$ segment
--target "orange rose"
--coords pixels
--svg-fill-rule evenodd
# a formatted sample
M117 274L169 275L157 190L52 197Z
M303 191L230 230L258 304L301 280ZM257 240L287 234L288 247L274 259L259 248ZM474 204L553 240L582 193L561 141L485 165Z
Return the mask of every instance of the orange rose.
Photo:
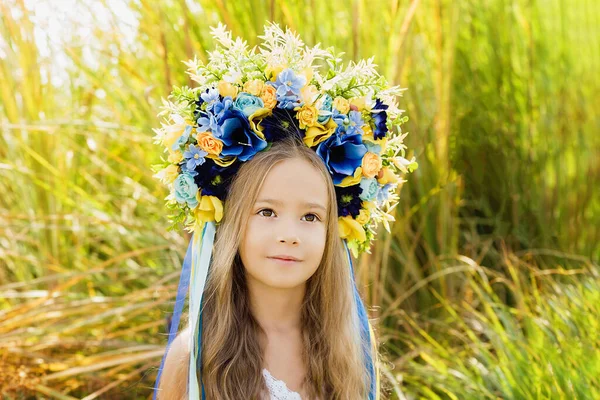
M264 103L264 107L267 108L272 109L276 106L277 102L276 95L276 90L273 86L269 85L264 85L263 90L260 96Z
M221 153L223 146L223 142L217 139L209 132L200 132L196 137L199 147L210 154L217 155Z
M313 126L317 123L318 115L318 110L314 106L310 106L304 105L305 106L296 108L297 112L296 117L299 121L299 126L301 129L305 129L308 127Z
M375 154L376 153L367 152L364 156L362 161L363 175L368 178L374 178L378 173L382 166L382 161L379 155Z

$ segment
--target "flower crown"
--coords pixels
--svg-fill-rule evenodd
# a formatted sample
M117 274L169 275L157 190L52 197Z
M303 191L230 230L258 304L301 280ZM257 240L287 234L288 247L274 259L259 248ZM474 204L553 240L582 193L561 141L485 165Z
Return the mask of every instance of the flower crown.
M167 115L160 129L155 129L155 143L162 146L169 157L153 167L156 177L168 186L167 207L177 212L171 217L170 231L183 221L187 231L193 231L205 222L221 220L229 186L239 166L262 151L267 151L273 143L294 134L321 157L331 175L335 188L338 205L338 225L340 234L356 257L364 251L368 252L378 223L382 222L389 233L389 221L395 221L390 213L398 202L397 188L405 181L398 174L411 172L418 167L415 159L407 160L400 125L408 119L397 106L395 99L404 90L397 86L389 87L385 79L377 73L372 58L342 67L340 57L343 53L335 54L333 48L308 47L288 29L284 33L276 23L265 25L262 47L249 50L245 41L238 38L234 41L223 25L210 29L219 46L209 54L209 62L205 65L196 59L185 62L189 77L199 85L195 88L175 87L163 106L159 116Z

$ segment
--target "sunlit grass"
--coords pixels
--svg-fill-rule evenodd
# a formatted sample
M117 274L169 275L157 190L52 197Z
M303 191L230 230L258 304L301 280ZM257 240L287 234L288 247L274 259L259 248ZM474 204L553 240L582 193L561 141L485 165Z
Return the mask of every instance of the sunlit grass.
M166 96L173 85L190 84L181 61L197 55L202 60L212 45L207 26L222 21L253 45L267 18L293 28L308 42L337 46L350 59L372 56L390 82L408 88L400 105L411 120L404 126L420 167L403 188L392 236L381 230L374 252L360 260L357 271L382 336L383 347L395 369L387 370L386 381L398 398L403 391L431 398L455 391L460 399L491 392L501 398L533 393L533 398L571 397L594 380L587 375L576 380L566 360L553 353L558 338L572 338L564 351L572 358L592 342L557 322L556 332L538 329L540 319L553 321L579 304L591 315L579 312L570 323L580 330L598 323L594 304L598 291L594 274L600 255L600 169L597 100L599 96L599 4L593 1L526 2L521 0L373 2L302 2L124 1L128 14L113 1L74 1L73 13L57 21L67 36L38 34L46 28L43 16L36 16L18 0L0 1L0 362L0 385L19 383L40 397L139 398L148 396L166 339L163 335L187 239L182 233L167 232L163 199L167 193L152 177L150 166L159 159L152 140L160 98ZM570 282L569 294L557 294L562 286L549 286L548 295L531 289L536 282L517 278L530 269L542 277L546 272L585 269L588 283ZM536 364L515 379L502 381L500 374L528 364ZM487 286L478 271L484 270L491 280L501 277L521 286L495 284ZM486 377L468 362L474 358L492 373ZM526 349L502 341L517 336ZM523 271L511 275L507 260ZM540 343L548 353L535 356Z

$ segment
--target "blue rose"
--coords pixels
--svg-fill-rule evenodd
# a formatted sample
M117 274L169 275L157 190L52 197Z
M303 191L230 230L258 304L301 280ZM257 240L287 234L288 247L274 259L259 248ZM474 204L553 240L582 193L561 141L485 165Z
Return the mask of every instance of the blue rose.
M178 176L174 182L174 194L177 201L182 204L187 203L190 208L196 207L198 203L196 196L199 187L195 184L194 179L189 173L183 173Z
M247 117L251 115L257 110L264 107L264 103L262 99L253 95L249 94L250 93L240 92L237 97L234 106L239 110Z
M362 159L367 150L366 146L362 143L362 135L358 134L349 135L345 134L342 135L335 133L326 140L319 144L316 151L318 155L322 158L332 177L334 184L339 184L345 177L353 175L356 168L362 164Z
M256 135L251 129L247 118L242 112L235 108L231 108L223 112L222 116L219 120L219 134L214 136L223 142L223 148L221 152L221 156L235 156L241 161L246 161L252 158L258 152L266 148L267 142Z
M360 186L362 190L360 195L360 199L364 201L370 201L374 200L378 192L379 184L376 179L372 178L363 178L360 182Z

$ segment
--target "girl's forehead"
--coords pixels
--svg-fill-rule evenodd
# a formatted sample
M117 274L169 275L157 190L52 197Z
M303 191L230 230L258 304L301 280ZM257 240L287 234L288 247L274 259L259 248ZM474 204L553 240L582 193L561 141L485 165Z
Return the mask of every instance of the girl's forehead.
M311 202L326 207L328 198L327 185L323 176L318 170L305 160L297 159L293 159L283 161L273 166L267 175L259 192L257 201L264 200L271 200L279 205L299 203L302 204Z

